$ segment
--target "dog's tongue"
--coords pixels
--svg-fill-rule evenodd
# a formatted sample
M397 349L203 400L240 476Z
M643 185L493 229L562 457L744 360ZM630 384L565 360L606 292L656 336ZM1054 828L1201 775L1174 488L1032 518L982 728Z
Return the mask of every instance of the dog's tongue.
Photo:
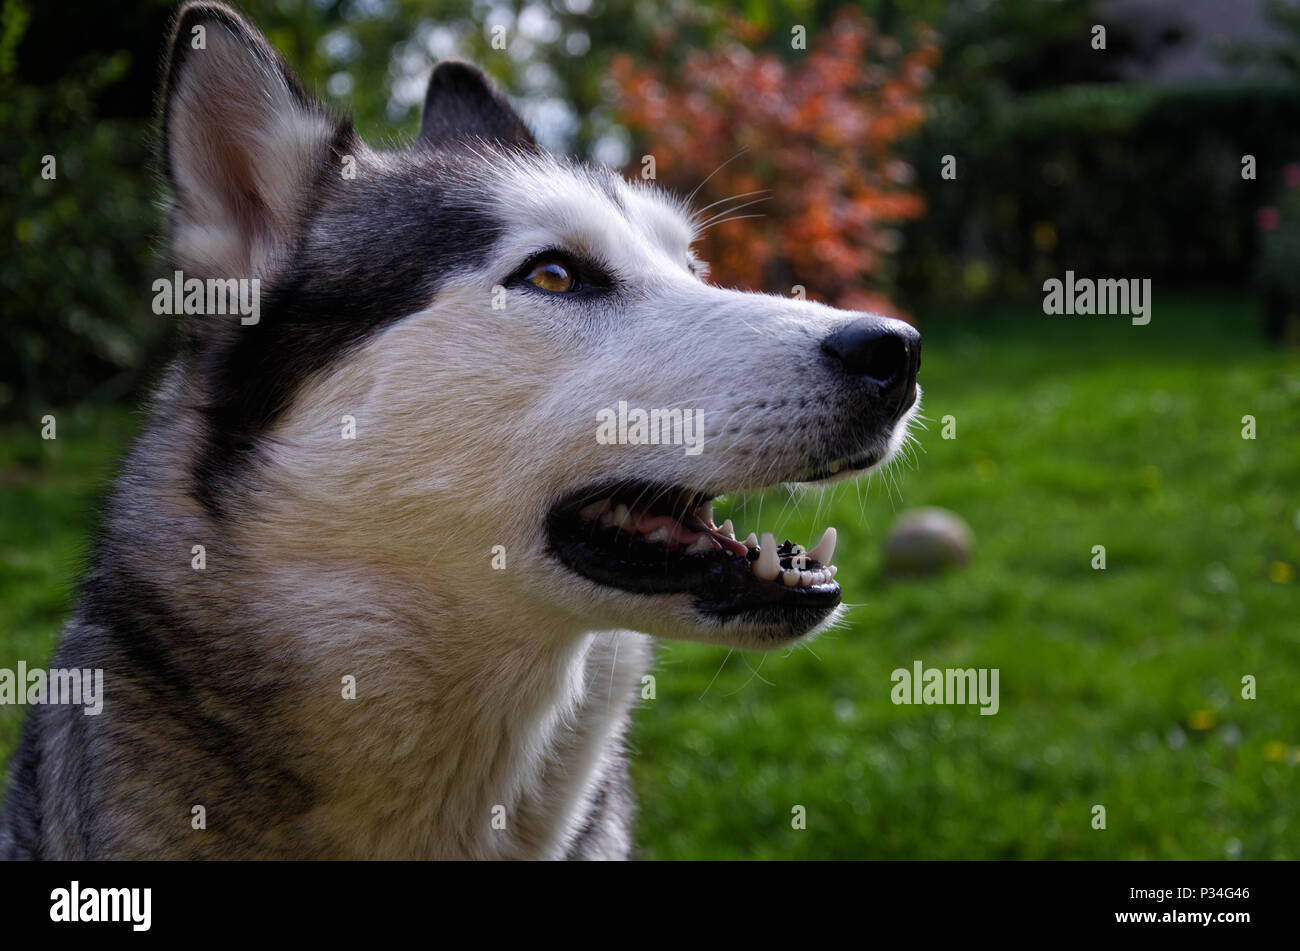
M740 557L746 557L748 550L746 546L741 542L733 539L707 524L691 511L682 518L682 523L688 528L696 532L706 534L716 541L726 550Z
M697 529L693 526L686 525L684 520L680 521L670 515L658 515L646 514L636 518L636 531L641 534L649 534L661 528L669 528L673 534L673 540L683 545L689 545L698 539L699 535L706 530L702 527Z

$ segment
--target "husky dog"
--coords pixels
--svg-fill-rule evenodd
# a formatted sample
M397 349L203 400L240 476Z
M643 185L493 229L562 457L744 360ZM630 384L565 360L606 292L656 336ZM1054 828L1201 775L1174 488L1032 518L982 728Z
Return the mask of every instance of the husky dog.
M463 62L440 62L430 79L418 141L406 151L375 151L314 101L261 34L225 5L193 2L178 12L162 103L161 163L171 194L171 263L188 278L260 281L260 316L192 314L107 506L94 557L52 666L104 671L103 713L52 704L33 708L12 766L0 851L7 858L623 858L633 850L624 736L658 637L758 650L786 647L827 627L841 610L832 529L810 550L714 523L710 501L723 493L851 477L881 464L901 446L918 400L919 335L900 321L707 284L685 205L650 186L548 155L480 70ZM643 438L647 413L670 436L702 412L703 440Z

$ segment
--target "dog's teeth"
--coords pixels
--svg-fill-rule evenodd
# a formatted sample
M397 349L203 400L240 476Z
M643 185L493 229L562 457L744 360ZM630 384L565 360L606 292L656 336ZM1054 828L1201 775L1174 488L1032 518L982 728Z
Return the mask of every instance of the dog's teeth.
M837 566L831 565L827 569L832 579L834 578L838 570Z
M727 519L718 529L721 533L727 536L733 540L735 540L735 533L733 524L731 519Z
M697 539L688 546L685 550L686 554L705 553L716 550L718 546L708 535L701 534Z
M814 579L814 573L810 571L801 571L799 580L802 587L809 587L816 583Z
M593 503L583 508L579 512L579 516L582 521L587 522L593 521L601 516L609 510L610 503L610 499L606 499Z
M660 526L649 533L643 536L648 542L663 544L671 540L674 536L674 532L672 528L668 526Z
M713 516L714 514L712 501L703 504L696 512L697 516L707 525L713 528Z
M800 573L792 570L786 570L781 573L782 582L787 586L792 587L800 586Z
M759 544L758 536L755 533L751 532L745 540L744 543L748 549L752 549L757 548Z
M758 577L764 580L772 581L776 580L781 571L779 560L777 555L775 537L770 533L763 533L761 543L760 557L754 564L753 570Z
M635 531L635 519L631 518L629 509L625 504L620 504L613 509L612 516L613 524L622 529L629 531Z
M833 527L827 527L819 542L808 554L810 558L824 565L829 565L834 554L837 540L837 530Z

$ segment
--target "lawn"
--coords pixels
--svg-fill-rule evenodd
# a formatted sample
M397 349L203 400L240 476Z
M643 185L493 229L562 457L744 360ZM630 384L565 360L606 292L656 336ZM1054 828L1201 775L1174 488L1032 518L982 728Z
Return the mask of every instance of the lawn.
M1300 858L1300 404L1300 355L1264 345L1252 301L1190 296L1165 302L1157 291L1151 325L1137 328L1117 317L1046 317L1035 307L922 313L926 428L914 453L874 481L792 499L782 492L718 505L744 533L760 524L807 544L828 523L839 528L838 575L851 610L846 624L805 647L763 655L674 643L659 649L654 699L644 701L633 736L641 850L648 858ZM44 662L68 605L68 586L84 548L89 511L134 423L128 411L82 410L59 415L59 440L40 442L35 421L0 431L0 667ZM972 564L940 579L900 580L882 572L881 543L898 512L921 504L948 507L969 521L977 540ZM998 668L1001 709L985 717L973 706L894 705L890 672L920 659L927 667ZM19 715L0 708L0 756L6 760L16 740ZM1106 546L1106 570L1091 568L1095 545ZM1256 417L1257 439L1241 438L1246 414ZM1241 697L1245 675L1256 678L1257 699ZM944 440L942 418L955 417L956 438ZM1095 805L1105 806L1106 829L1093 829ZM806 828L791 827L796 805L806 813Z

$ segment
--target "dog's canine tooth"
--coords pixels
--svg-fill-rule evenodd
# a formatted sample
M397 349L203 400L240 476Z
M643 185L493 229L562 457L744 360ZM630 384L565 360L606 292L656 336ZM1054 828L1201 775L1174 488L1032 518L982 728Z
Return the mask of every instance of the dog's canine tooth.
M631 517L629 508L624 504L620 504L614 508L612 513L613 523L621 529L628 531L635 531L635 520Z
M735 540L735 533L733 524L731 519L727 519L718 529L721 533Z
M712 501L705 503L697 509L696 515L707 525L711 527L715 527L713 521L714 512Z
M755 533L751 532L747 537L744 542L747 548L752 549L759 547L759 541L757 536Z
M760 578L771 581L776 580L782 569L777 555L775 537L770 533L766 532L762 535L759 559L754 564L754 572Z
M834 554L837 540L837 530L833 527L827 527L819 542L808 554L810 558L824 565L829 565Z
M603 500L593 503L583 508L579 512L579 516L582 521L587 522L595 520L609 510L610 503L610 499L603 499Z

